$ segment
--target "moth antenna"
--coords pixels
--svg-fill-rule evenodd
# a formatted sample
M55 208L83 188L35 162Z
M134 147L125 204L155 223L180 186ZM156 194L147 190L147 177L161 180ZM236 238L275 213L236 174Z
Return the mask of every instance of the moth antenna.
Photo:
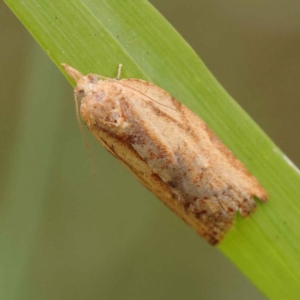
M111 78L103 76L96 74L93 75L98 76L96 77L104 80L106 80Z
M160 105L172 110L176 111L176 109L174 109L168 106L158 102L152 99L148 96L143 93L142 93L139 91L131 87L129 87L139 93L144 95L144 96L148 98L152 101ZM119 80L120 80L121 74L121 72L123 65L120 63L118 67L118 70L116 79ZM125 86L127 85L123 83Z
M116 79L119 80L120 80L121 74L121 72L123 65L120 63L118 67L118 70Z
M173 108L163 104L155 100L154 100L145 94L139 91L138 90L127 85L123 82L122 84L127 87L133 90L147 98L151 101L156 103L164 107L165 107L174 111L175 111L177 110Z
M80 128L81 134L84 140L85 145L88 151L91 163L92 171L92 176L93 178L95 173L94 166L94 160L89 143L88 143L80 117L79 110L79 102L75 90L74 92L74 97L76 112L76 117Z

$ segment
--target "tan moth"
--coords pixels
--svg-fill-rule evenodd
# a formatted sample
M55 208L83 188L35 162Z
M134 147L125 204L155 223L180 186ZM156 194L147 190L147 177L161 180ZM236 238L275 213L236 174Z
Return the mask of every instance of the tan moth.
M74 91L76 99L80 101L80 113L83 120L91 132L102 145L136 175L140 182L152 192L211 244L217 244L224 236L232 224L237 211L244 217L250 214L255 208L256 204L253 198L256 197L263 202L267 201L267 194L258 182L234 156L231 152L215 135L199 117L165 91L151 83L138 79L125 79L119 80L120 71L116 80L93 74L84 76L78 71L66 64L62 64L67 73L77 84Z

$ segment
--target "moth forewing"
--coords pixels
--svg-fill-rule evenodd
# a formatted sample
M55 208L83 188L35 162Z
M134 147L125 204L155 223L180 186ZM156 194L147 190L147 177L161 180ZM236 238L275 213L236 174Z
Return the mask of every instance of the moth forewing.
M80 94L81 101L80 112L82 117L88 128L104 147L130 169L143 184L210 243L215 244L221 240L231 226L237 211L244 216L249 215L256 207L254 196L265 202L268 195L258 182L234 156L231 152L214 134L200 118L162 89L148 82L137 79L108 79L102 80L101 76L93 74L83 76L76 70L64 64L65 70L76 82L75 94Z

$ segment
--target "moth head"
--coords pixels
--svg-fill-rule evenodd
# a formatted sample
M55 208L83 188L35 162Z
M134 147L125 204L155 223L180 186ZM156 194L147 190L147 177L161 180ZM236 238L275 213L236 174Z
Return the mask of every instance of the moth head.
M86 96L94 93L95 86L98 82L99 81L96 75L92 74L87 75L89 76L83 76L77 81L77 85L74 91L76 99L80 102Z
M93 90L93 86L98 83L99 79L99 75L91 74L84 76L77 70L70 66L62 62L62 66L70 77L75 81L77 85L74 91L75 93L75 98L79 101L80 101Z
M123 107L122 103L123 101L121 96L118 92L114 87L112 82L108 81L103 81L99 80L98 84L94 85L93 90L88 90L84 89L82 90L78 89L78 98L81 97L81 102L80 111L83 118L85 122L89 121L94 124L98 124L107 129L119 127L124 125Z

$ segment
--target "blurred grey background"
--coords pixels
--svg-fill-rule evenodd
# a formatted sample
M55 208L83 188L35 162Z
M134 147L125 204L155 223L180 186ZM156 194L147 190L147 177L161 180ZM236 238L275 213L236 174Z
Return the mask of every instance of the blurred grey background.
M0 299L207 299L265 299L260 293L218 250L209 246L141 186L135 184L135 179L91 138L89 140L95 159L96 176L92 178L89 158L76 122L71 86L5 5L0 1L1 44L0 67L1 76L0 179L1 214L0 219ZM300 51L300 2L296 0L286 1L256 0L200 0L181 1L177 0L152 0L153 5L166 17L191 45L224 87L295 163L300 166L299 139ZM104 162L96 158L105 156Z

